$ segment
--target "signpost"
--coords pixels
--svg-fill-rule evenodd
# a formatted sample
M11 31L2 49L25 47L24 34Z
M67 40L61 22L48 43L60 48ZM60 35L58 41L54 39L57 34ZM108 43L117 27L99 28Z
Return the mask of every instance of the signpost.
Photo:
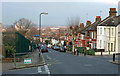
M39 35L34 35L34 37L39 37Z
M29 58L25 58L24 60L24 64L31 64L31 59Z

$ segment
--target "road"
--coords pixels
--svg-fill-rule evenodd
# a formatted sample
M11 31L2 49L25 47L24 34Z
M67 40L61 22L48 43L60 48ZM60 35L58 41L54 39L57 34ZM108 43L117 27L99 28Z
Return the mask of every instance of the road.
M51 50L50 48L48 53L43 53L43 57L46 64L47 65L36 67L30 68L18 70L6 72L2 74L118 74L118 65L110 63L109 60L112 60L112 57L110 56L76 56L71 54L67 52L62 52L56 51L52 49Z

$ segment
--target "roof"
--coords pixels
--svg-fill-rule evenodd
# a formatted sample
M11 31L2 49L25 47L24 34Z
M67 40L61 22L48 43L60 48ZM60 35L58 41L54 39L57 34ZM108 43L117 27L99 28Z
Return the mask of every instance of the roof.
M112 16L101 22L98 26L118 26L116 25L120 24L120 15L118 16Z
M92 24L87 28L86 29L86 30L90 30L95 31L97 30L97 26L100 22L101 21L96 21L98 22L95 22Z

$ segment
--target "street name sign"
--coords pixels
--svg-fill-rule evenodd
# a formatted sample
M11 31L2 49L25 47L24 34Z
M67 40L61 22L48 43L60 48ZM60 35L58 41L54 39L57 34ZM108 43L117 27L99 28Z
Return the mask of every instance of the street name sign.
M25 58L24 60L24 64L31 64L31 59L29 58Z

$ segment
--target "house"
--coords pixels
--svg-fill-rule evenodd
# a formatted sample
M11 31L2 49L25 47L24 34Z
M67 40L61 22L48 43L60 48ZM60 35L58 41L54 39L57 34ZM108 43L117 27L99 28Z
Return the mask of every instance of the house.
M116 32L115 30L116 34L116 43L115 45L116 49L115 47L116 51L116 52L120 52L120 46L119 48L120 44L120 15L116 18L118 19L118 23L116 27Z
M91 25L91 21L88 20L86 23L86 24L85 28L83 23L80 23L80 27L78 31L77 30L77 35L75 41L76 39L75 43L75 46L80 47L85 47L85 32L86 28L87 28Z
M96 16L96 19L94 23L92 24L87 28L86 27L85 34L85 43L87 48L90 49L95 49L97 44L96 39L97 41L97 26L101 21L101 17L100 16Z
M77 32L76 42L75 42L77 47L85 47L85 33L81 31L85 30L83 29L85 28L83 23L80 23L80 28Z
M116 8L110 8L109 15L108 17L101 21L102 22L98 24L97 29L97 47L98 51L107 52L109 52L109 55L111 51L112 53L117 51L115 50L117 49L116 46L117 48L116 43L117 38L116 40L117 35L116 30L117 30L117 26L119 26L118 20L119 22L118 17L117 15L116 17L117 10L116 12Z

